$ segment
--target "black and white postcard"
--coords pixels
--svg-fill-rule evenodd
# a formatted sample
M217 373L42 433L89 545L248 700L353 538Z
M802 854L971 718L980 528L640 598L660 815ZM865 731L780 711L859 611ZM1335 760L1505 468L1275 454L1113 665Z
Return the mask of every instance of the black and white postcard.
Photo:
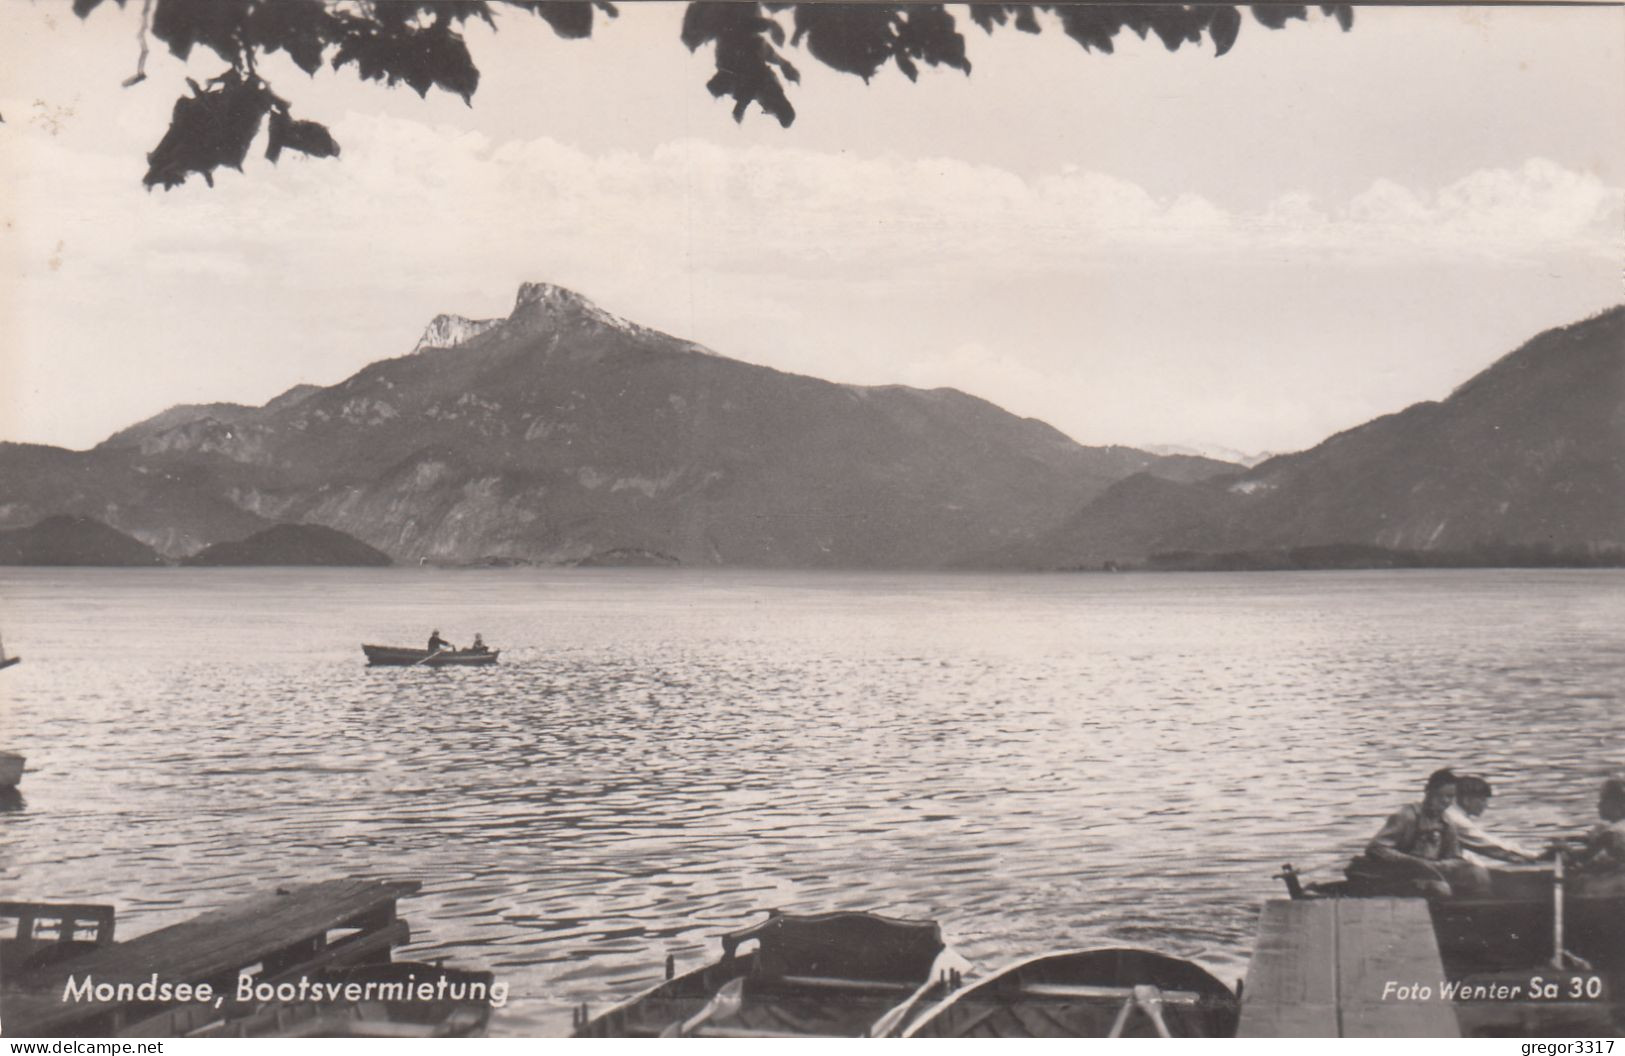
M1625 1031L1625 6L626 2L543 0L4 0L0 5L0 1031L8 1037L1494 1037L1598 1039Z

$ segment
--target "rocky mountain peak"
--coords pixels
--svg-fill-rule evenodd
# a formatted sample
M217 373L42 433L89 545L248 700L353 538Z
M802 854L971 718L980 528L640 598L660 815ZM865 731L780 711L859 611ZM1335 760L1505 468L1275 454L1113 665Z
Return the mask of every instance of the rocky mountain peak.
M453 348L502 323L501 319L473 320L454 314L439 314L430 322L414 349L414 353L430 348Z
M644 328L603 310L581 294L569 289L545 282L525 282L520 286L509 322L552 327L565 322L588 325L620 331L630 334L642 334Z
M515 313L528 306L538 305L550 311L585 310L597 310L595 305L582 295L572 290L546 282L525 282L519 287L514 308Z

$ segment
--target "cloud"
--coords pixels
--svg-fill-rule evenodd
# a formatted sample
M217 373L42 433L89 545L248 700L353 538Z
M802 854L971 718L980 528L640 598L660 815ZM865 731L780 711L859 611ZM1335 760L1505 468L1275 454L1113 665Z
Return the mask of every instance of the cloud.
M1387 241L1412 251L1493 257L1526 257L1555 252L1575 252L1607 257L1620 255L1625 227L1625 192L1608 186L1593 174L1573 172L1547 159L1534 158L1516 170L1490 169L1476 171L1430 194L1410 190L1382 180L1351 201L1336 224L1344 241L1372 244Z
M1259 316L1236 300L1258 276L1288 269L1330 287L1356 267L1370 284L1387 276L1475 274L1531 261L1554 283L1593 284L1621 258L1622 192L1594 175L1537 158L1513 168L1474 171L1432 188L1381 180L1343 200L1287 189L1259 207L1240 208L1209 191L1159 195L1114 174L1067 165L1034 175L951 158L872 155L678 138L643 151L589 151L551 138L504 139L385 116L348 113L334 127L345 154L338 162L287 155L274 168L251 154L249 173L150 194L139 189L140 158L20 125L0 169L12 194L0 211L16 227L0 233L5 296L16 309L8 381L43 393L75 391L104 348L126 349L132 375L91 401L72 400L86 441L179 398L261 399L299 380L331 381L371 360L406 352L433 313L504 314L517 281L537 278L579 288L612 309L736 356L840 380L953 384L1056 422L1104 377L1108 349L1143 359L1147 347L1206 350L1227 318L1251 335ZM1099 431L1149 419L1150 397L1095 400ZM15 421L30 435L51 435L65 401L46 396ZM1213 302L1191 309L1193 292L1210 286ZM1093 374L1060 365L1087 357ZM1255 342L1251 336L1231 342L1239 356Z
M1240 213L1194 191L1162 198L1113 175L1070 167L1030 179L999 168L944 158L867 157L763 146L735 148L693 138L667 142L646 153L591 154L546 138L493 145L482 137L434 130L408 122L351 115L340 129L369 167L362 176L380 212L341 219L335 232L404 212L464 228L498 224L501 235L481 238L482 251L498 253L541 237L571 251L591 243L614 255L635 247L724 271L794 270L810 264L853 268L857 274L998 268L1016 272L1082 264L1122 254L1206 254L1353 253L1380 259L1424 256L1486 259L1551 254L1618 255L1624 193L1595 177L1537 158L1514 170L1485 169L1438 188L1409 188L1383 179L1346 201L1326 203L1305 192L1287 191L1259 210ZM311 168L309 192L319 203L328 173ZM415 230L414 237L442 238L445 232Z
M95 247L88 264L102 277L140 269L178 275L216 270L222 278L274 271L293 284L370 283L429 294L464 286L557 268L602 273L634 256L723 276L775 274L793 279L840 268L848 280L926 284L992 272L1015 275L1113 265L1128 256L1152 263L1169 254L1230 257L1353 255L1374 261L1619 256L1625 193L1594 176L1536 158L1516 169L1485 169L1430 190L1381 180L1344 202L1327 202L1301 191L1286 191L1261 208L1241 212L1193 191L1162 198L1113 175L1070 166L1028 179L1006 169L945 158L863 157L785 147L727 146L699 139L672 140L643 153L590 153L548 138L494 142L485 135L352 112L336 124L345 157L337 163L290 156L273 169L256 160L247 179L227 173L216 190L191 185L164 195L161 210L133 189L127 159L76 153L38 133L30 135L15 208L22 219L23 272L35 271L59 239Z

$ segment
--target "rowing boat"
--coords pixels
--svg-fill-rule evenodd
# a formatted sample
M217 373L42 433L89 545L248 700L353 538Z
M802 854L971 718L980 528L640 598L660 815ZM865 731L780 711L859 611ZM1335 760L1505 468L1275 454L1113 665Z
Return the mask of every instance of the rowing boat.
M500 650L442 650L434 652L423 649L362 644L362 648L370 666L478 666L496 664Z
M1142 949L1101 948L1046 954L1018 961L955 993L920 1014L902 1036L942 1038L1229 1037L1235 1033L1239 1013L1237 996L1217 978L1193 963Z
M723 955L718 962L678 976L668 958L666 980L594 1017L583 1007L576 1011L574 1037L838 1037L895 1036L917 1011L953 989L968 964L945 946L937 923L899 920L868 913L838 912L806 916L772 913L765 922L722 937Z

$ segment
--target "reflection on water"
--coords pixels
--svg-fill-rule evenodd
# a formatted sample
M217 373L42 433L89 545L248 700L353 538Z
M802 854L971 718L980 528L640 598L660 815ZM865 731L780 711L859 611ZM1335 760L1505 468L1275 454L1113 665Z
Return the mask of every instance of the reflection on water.
M9 570L0 571L0 626L29 660L1 676L5 746L29 756L23 800L0 819L0 895L115 902L125 936L175 921L271 882L357 874L421 878L425 890L401 907L414 929L412 955L495 969L512 987L494 1033L564 1033L573 1003L602 1004L657 979L667 952L685 966L716 955L715 937L767 909L859 908L941 920L951 941L982 966L1045 949L1126 941L1197 959L1228 980L1243 972L1257 906L1282 861L1325 872L1353 852L1429 770L1448 761L1487 774L1499 789L1488 820L1527 837L1591 819L1596 778L1622 761L1625 576L1594 571L1108 576L958 576L570 571ZM366 669L359 643L416 645L435 626L461 644L479 630L504 659L487 669Z

